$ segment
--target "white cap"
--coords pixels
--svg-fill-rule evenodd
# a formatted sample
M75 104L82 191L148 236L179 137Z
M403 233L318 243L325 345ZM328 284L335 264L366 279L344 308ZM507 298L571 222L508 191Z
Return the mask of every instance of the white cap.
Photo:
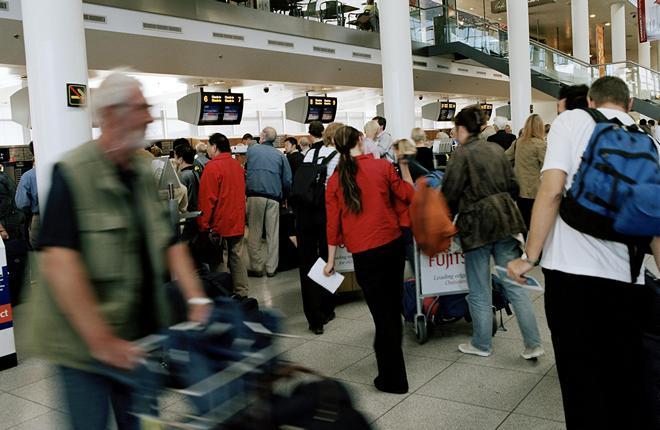
M494 120L494 125L499 129L504 129L507 124L507 122L506 118L502 117L496 117Z

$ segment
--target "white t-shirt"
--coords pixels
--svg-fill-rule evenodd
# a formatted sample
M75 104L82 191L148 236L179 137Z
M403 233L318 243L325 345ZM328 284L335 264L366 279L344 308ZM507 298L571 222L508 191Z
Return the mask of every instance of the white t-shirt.
M575 230L558 217L545 243L541 263L544 268L572 274L604 278L625 282L630 282L629 252L625 244L598 239ZM553 122L548 137L547 151L542 171L557 169L567 173L565 189L569 189L580 164L583 153L595 128L595 123L589 114L581 110L564 111ZM616 117L625 125L634 124L634 120L626 113L610 109L598 109L609 119ZM643 272L637 282L643 284Z
M340 154L338 153L327 163L327 167L326 186L328 181L334 172L338 164L340 158ZM321 164L325 158L337 150L333 147L322 146L320 149L318 158L317 160L317 164ZM310 148L306 154L303 162L311 163L313 161L316 150L314 148Z

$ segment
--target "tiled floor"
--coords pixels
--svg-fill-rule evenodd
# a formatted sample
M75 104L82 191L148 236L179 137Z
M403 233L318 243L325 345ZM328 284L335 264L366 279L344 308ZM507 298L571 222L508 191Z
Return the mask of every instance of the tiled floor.
M273 278L251 279L251 295L258 298L262 306L276 307L286 314L286 332L300 337L282 340L279 345L285 359L297 362L343 381L353 396L356 405L373 424L374 429L434 429L512 430L517 429L564 429L563 415L558 381L543 306L543 296L533 295L534 303L547 355L535 362L528 362L518 356L523 348L520 332L515 319L505 317L506 331L499 331L494 340L494 354L488 358L464 356L457 351L457 345L469 339L471 328L469 324L461 322L436 330L426 344L418 345L410 326L405 327L404 348L411 391L406 395L381 394L372 385L376 370L372 347L373 327L367 307L358 296L337 307L337 318L327 326L325 335L315 336L309 332L302 310L297 271L289 271ZM58 390L57 372L40 359L23 357L18 368L0 372L0 430L67 430L66 409ZM170 413L186 409L180 397L170 396L163 402ZM20 353L22 339L18 339ZM17 327L19 338L22 331Z

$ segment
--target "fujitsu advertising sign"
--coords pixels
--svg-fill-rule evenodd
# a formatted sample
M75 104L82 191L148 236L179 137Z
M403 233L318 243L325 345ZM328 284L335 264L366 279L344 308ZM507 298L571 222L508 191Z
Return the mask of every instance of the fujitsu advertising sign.
M427 256L422 253L420 256L420 271L422 286L422 293L425 295L435 294L436 295L445 295L468 292L467 279L465 267L465 255L461 252L447 252L438 254L434 256Z

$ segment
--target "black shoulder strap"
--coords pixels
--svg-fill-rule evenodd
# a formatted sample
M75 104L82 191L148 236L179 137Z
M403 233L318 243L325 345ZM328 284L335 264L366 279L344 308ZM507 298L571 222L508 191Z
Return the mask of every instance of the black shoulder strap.
M312 163L315 164L317 164L318 159L322 146L318 146L314 151L314 154Z
M601 112L597 109L589 108L582 108L580 109L588 113L596 123L600 123L609 122L611 121Z
M322 165L326 165L337 155L337 151L336 150L334 151L326 157L324 157L324 159L321 164Z

